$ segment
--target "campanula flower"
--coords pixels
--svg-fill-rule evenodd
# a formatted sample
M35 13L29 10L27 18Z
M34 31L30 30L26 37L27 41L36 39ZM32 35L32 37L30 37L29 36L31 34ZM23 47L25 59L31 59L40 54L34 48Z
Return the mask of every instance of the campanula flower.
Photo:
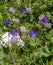
M49 21L48 17L43 14L42 14L37 18L40 18L38 19L44 23L48 23Z
M12 23L10 20L8 20L4 22L4 26L7 26Z
M49 21L47 16L43 18L42 21L44 23L48 23Z
M32 38L36 38L38 36L38 32L36 31L30 31L29 34Z
M26 8L22 8L20 11L20 12L25 14L27 12Z
M19 35L19 31L17 30L11 30L11 34L15 37L15 36Z

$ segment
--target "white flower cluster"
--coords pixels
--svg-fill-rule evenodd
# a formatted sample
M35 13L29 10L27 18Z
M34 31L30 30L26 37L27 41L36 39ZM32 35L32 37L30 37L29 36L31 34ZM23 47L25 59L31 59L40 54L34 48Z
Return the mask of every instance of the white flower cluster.
M8 33L10 32L8 32L4 33L2 36L1 34L0 46L2 46L7 47L7 46L11 47L12 45L12 43L10 41L13 36L10 34ZM17 36L16 37L18 41L17 45L25 46L24 45L24 43L21 39L19 35Z

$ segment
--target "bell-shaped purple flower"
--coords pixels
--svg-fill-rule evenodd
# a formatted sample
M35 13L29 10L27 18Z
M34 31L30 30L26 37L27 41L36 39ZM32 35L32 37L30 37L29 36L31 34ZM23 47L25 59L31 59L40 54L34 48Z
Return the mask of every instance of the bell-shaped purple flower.
M30 31L29 34L32 38L36 38L38 36L38 32L36 31Z
M10 20L8 20L4 22L4 26L7 26L12 23Z
M44 23L48 23L49 21L47 16L43 18L42 21Z
M11 30L11 34L15 37L15 36L19 35L19 31L17 30Z
M25 14L27 12L26 8L22 8L20 11L20 12Z

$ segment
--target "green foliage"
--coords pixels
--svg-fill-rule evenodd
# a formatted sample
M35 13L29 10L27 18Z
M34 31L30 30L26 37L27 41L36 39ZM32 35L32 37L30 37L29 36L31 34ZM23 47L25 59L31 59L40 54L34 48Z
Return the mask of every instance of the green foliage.
M9 33L11 29L19 29L20 26L25 26L27 29L27 35L29 31L32 30L37 30L39 34L37 38L35 39L34 39L29 36L28 35L25 42L25 46L24 47L20 46L16 46L16 45L11 48L7 47L8 48L2 48L0 45L0 65L53 65L53 0L20 0L20 4L21 2L20 6L18 6L15 4L17 0L0 0L0 34L3 34L4 32L9 31ZM49 23L50 21L52 25L51 29L46 29L41 22L41 21L38 20L38 16L41 14L46 14L44 15L48 16L49 20ZM32 8L32 12L24 14L20 13L20 9L23 7L30 7ZM9 9L10 6L13 6L15 8L16 12L16 14L13 14L9 13L8 9ZM4 25L4 21L9 19L12 20L12 24L6 27ZM20 23L19 24L15 24L13 21L14 18L18 18L20 19ZM42 26L41 28L36 26L36 24L40 24ZM14 59L11 58L11 56L13 53L13 57ZM0 41L1 39L1 35L0 36Z

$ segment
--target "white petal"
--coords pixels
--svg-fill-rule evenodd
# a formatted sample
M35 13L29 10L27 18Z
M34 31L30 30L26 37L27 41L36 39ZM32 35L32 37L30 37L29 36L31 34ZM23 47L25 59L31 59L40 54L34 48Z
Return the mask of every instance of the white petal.
M8 37L9 32L7 32L1 36L3 37L2 38Z
M24 42L20 39L18 45L24 46Z

